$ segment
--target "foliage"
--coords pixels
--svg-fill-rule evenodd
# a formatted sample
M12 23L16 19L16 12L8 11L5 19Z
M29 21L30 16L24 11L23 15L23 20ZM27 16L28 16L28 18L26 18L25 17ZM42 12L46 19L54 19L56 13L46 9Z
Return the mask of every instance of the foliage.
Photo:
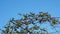
M16 20L15 19L15 18L10 19L7 24L7 25L3 27L6 29L2 30L1 31L5 34L29 34L27 33L32 34L49 34L47 30L44 28L40 28L37 24L36 26L37 23L41 24L46 22L47 20L51 25L51 26L55 27L52 25L59 24L60 23L58 19L53 17L52 18L50 14L47 13L49 12L40 12L37 14L31 12L28 14L19 14L19 15L24 17ZM30 28L29 26L30 24Z

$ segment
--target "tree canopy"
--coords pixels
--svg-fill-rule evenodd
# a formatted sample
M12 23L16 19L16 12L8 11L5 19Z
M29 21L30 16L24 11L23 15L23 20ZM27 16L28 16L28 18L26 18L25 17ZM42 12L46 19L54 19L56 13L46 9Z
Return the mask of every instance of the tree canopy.
M51 34L53 33L49 33L46 28L41 28L41 25L42 24L46 22L48 23L49 21L49 23L56 31L55 27L57 27L53 25L60 24L60 22L56 17L52 17L48 12L40 12L37 14L36 14L32 12L28 13L30 14L21 14L19 13L20 16L23 16L23 18L20 18L16 20L17 19L13 18L9 19L8 23L3 27L6 28L0 31L4 34ZM44 25L42 25L42 26L46 26ZM48 25L48 24L47 23L47 25Z

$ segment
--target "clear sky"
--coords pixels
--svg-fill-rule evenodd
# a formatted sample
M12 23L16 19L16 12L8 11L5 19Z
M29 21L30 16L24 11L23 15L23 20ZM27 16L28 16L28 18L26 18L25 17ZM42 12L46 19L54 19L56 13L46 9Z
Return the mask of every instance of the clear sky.
M59 17L60 15L59 16L60 12L60 0L0 0L0 28L2 28L2 26L3 26L7 23L8 19L13 18L11 17L15 17L17 19L21 16L18 16L19 11L21 13L30 13L28 12L32 11L36 13L38 13L40 11L48 11L51 15L55 17L55 16Z

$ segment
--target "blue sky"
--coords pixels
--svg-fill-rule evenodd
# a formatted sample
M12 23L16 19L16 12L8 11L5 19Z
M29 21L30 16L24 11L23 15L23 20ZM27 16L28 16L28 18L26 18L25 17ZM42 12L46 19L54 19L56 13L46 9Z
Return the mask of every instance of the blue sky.
M0 28L2 28L7 22L10 18L15 17L15 19L17 19L21 16L18 16L19 11L21 13L30 13L28 12L32 11L36 13L40 12L41 11L45 11L49 12L52 16L57 17L55 16L59 17L60 15L59 16L60 12L60 0L0 0Z

